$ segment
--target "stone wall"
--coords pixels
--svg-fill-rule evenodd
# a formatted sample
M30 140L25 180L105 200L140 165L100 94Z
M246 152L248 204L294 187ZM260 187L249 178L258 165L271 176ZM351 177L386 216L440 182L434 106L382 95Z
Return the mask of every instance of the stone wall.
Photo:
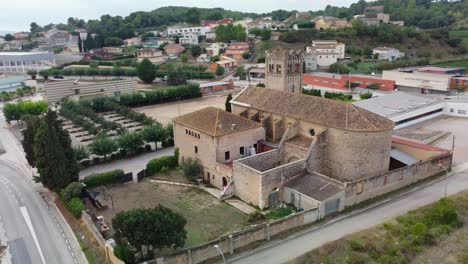
M384 174L355 181L346 183L346 207L378 196L414 183L437 174L446 171L437 164L441 163L445 168L451 168L452 154L448 153L424 162L420 162L412 165L394 170Z
M297 213L284 218L257 226L231 234L203 244L181 251L177 253L156 259L156 264L194 264L215 258L220 258L220 255L214 245L218 245L223 254L227 256L233 254L249 244L259 241L269 240L273 236L288 230L308 224L312 223L318 220L318 210L315 208L313 209Z
M327 161L325 175L343 181L352 181L386 173L389 167L392 138L392 130L379 132L363 132L345 131L340 129L330 128L327 131Z

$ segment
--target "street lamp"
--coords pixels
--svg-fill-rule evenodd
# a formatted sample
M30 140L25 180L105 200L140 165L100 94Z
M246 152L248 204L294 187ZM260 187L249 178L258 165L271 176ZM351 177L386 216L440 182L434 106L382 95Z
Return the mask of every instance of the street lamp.
M224 264L226 263L224 255L221 250L219 246L220 245L215 244L217 245L214 245L214 248L216 248L222 257L223 261Z
M444 169L446 173L447 177L448 178L449 174L449 173L446 167L444 166L440 163L439 162L438 166ZM447 179L446 178L445 191L445 197L447 197L447 193L448 179Z

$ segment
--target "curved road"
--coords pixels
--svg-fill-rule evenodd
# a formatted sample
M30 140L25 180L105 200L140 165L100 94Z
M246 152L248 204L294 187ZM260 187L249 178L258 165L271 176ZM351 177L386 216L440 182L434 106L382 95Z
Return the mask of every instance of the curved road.
M18 170L0 161L0 169L1 173L0 178L0 224L3 226L7 241L9 251L12 258L12 263L25 264L29 263L72 264L76 263L75 258L69 249L68 242L64 237L63 233L42 199L34 189L31 184Z

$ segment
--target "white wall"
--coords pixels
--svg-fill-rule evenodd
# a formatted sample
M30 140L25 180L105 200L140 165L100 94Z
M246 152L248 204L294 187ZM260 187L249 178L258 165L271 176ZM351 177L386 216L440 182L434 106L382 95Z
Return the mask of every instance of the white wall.
M462 101L458 102L447 102L445 103L444 112L442 112L446 115L459 117L463 117L468 118L468 101Z

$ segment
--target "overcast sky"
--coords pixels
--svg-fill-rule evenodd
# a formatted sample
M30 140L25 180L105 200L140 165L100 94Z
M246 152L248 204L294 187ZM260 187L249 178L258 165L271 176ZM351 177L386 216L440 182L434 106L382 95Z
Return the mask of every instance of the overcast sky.
M176 6L207 7L220 7L231 10L262 13L278 9L307 11L305 10L319 10L324 8L328 4L339 6L347 6L358 0L246 0L137 0L34 0L0 0L1 4L0 13L0 30L28 30L30 23L34 21L41 25L52 23L66 22L68 17L78 17L86 20L98 18L103 14L118 15L125 16L135 11L148 11L153 10L159 7L171 5Z

